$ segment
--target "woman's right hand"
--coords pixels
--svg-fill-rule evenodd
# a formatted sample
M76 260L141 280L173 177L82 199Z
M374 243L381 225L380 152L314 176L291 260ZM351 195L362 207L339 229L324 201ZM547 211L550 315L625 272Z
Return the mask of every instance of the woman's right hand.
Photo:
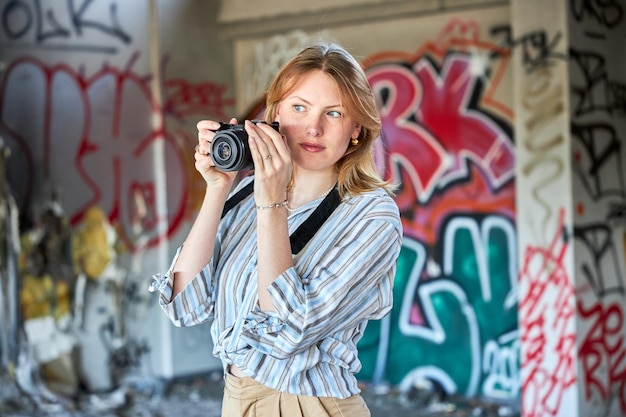
M220 126L220 122L209 120L202 120L197 123L198 135L198 144L195 149L195 168L201 174L209 187L231 187L237 175L237 172L224 172L217 169L210 155L211 143L216 131ZM237 120L233 117L229 123L233 124L237 124Z

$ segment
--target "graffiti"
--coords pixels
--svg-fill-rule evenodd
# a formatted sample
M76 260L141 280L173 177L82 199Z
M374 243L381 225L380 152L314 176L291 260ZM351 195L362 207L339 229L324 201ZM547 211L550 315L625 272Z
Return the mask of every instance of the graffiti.
M581 51L571 47L570 54L573 65L572 67L577 71L572 78L578 81L572 83L571 89L575 104L574 111L576 117L596 112L605 112L610 114L617 113L625 114L626 104L625 92L626 90L626 85L609 79L606 67L606 59L602 54L592 51Z
M377 354L379 328L369 327L359 348L365 365L382 366L378 361L384 361L385 377L391 382L399 385L401 390L408 390L419 378L427 378L436 382L448 392L472 396L477 394L509 398L517 396L519 388L518 364L518 336L515 330L517 320L516 251L516 233L510 221L498 216L481 219L455 217L441 229L440 245L435 256L444 266L435 276L429 259L428 248L413 239L405 238L398 266L398 271L394 287L394 297L397 301L390 319L389 341L387 347L392 354L384 355ZM363 377L374 370L364 365ZM499 317L497 323L488 318Z
M427 202L434 191L438 182L447 171L451 162L443 148L432 133L416 122L409 119L414 116L411 112L420 107L417 101L422 97L423 91L420 86L417 76L409 70L395 65L389 65L370 70L368 76L371 84L378 96L387 98L381 100L380 113L384 128L383 134L390 154L391 176L397 183L402 177L401 168L409 176L411 184L416 191L417 201ZM421 163L411 160L411 156L419 159Z
M561 52L556 52L562 39L562 34L558 31L550 40L546 31L541 30L527 33L519 37L514 39L512 33L512 28L508 25L503 26L496 26L491 29L491 35L497 36L502 34L504 38L503 43L506 47L511 48L520 47L522 52L522 64L529 73L554 64L556 60L567 60L567 55Z
M625 294L624 282L619 270L619 257L616 246L613 240L611 229L607 224L588 224L584 226L577 226L575 229L575 236L579 245L584 245L585 251L580 250L578 262L579 270L582 276L591 287L595 294L600 298L612 293Z
M14 155L9 162L8 178L15 185L17 202L26 224L36 214L37 199L45 199L54 193L59 193L72 225L79 223L87 209L94 206L103 208L129 250L152 247L173 235L191 216L201 191L190 180L194 175L192 151L196 137L175 128L194 115L225 117L226 109L234 105L234 100L225 95L228 87L210 82L192 83L184 79L164 77L162 106L158 103L151 88L152 74L140 74L133 69L141 63L139 52L130 51L127 61L118 65L104 63L87 71L82 63L76 69L65 64L47 64L44 60L23 54L5 66L0 93L2 103L12 103L1 107L0 127ZM123 4L116 1L70 0L52 3L39 0L8 0L0 6L2 21L0 36L6 45L24 50L50 48L67 52L90 52L113 53L133 42L126 27L127 10L121 14ZM162 203L154 172L155 155L163 152L169 173L163 176L167 190L167 203ZM177 122L166 127L166 116ZM166 205L168 213L160 213L158 208Z
M248 65L244 65L244 82L242 88L243 93L242 102L249 103L256 101L259 97L263 95L269 84L284 64L304 48L315 42L318 38L328 39L332 38L324 31L317 33L314 37L300 30L296 30L283 35L272 36L268 41L255 47L252 61Z
M120 43L129 44L132 40L130 36L121 26L117 12L118 8L116 1L110 1L108 5L103 2L96 3L92 0L81 0L78 6L79 0L66 0L65 6L60 2L44 2L40 0L8 0L1 9L3 36L14 44L18 41L24 41L18 45L23 49L28 45L39 48L48 49L59 49L86 52L113 53L117 52L117 47ZM101 35L98 42L85 42L84 38L89 31L94 31ZM102 45L103 36L112 41L110 45Z
M543 67L533 73L522 92L521 102L524 112L520 117L525 128L520 146L527 150L531 156L522 166L521 171L526 178L533 179L536 175L538 180L532 180L532 199L537 205L536 210L538 214L543 210L543 215L533 216L538 220L534 226L535 236L541 236L542 231L547 229L553 218L553 211L549 201L552 195L550 190L564 173L563 161L558 151L564 144L564 139L562 134L559 130L554 128L555 123L564 114L565 108L563 96L563 88L555 76L551 67Z
M165 231L159 231L157 224L161 219L156 207L156 191L153 175L153 154L158 146L165 146L168 165L179 172L184 172L185 161L179 145L161 126L153 126L149 114L158 113L144 76L134 73L130 67L124 70L107 66L88 78L64 65L48 67L36 59L24 58L13 61L9 67L0 93L4 102L11 102L12 106L3 108L0 124L8 133L7 142L14 150L15 161L13 167L18 173L17 178L21 207L30 207L30 197L49 187L60 190L73 190L71 194L61 195L72 224L77 224L89 207L98 206L104 209L110 221L119 227L121 235L131 249L134 247L136 220L141 217L143 233L149 235L148 246L153 245L181 226L187 194L187 178L172 175L167 178L171 206ZM12 112L28 115L32 129L25 129ZM147 212L138 217L137 197L145 204ZM138 119L137 112L143 112L147 117ZM28 102L21 100L26 91L29 98Z
M387 321L370 323L359 347L363 368L358 377L378 382L385 380L406 390L423 378L429 379L449 393L517 398L519 391L519 336L517 332L517 283L516 232L514 226L514 156L510 112L504 104L492 98L508 60L502 50L478 38L475 24L453 19L432 44L428 43L414 55L381 53L367 59L367 75L376 96L383 125L384 152L380 152L382 172L400 186L396 199L401 211L405 234L394 286L395 307Z
M493 190L498 204L489 198L466 201L470 208L479 210L502 209L501 198L508 192L507 187L513 177L513 151L510 126L504 121L480 106L480 98L484 88L479 75L470 75L472 56L450 53L438 73L431 59L424 55L408 68L406 64L382 63L374 66L368 70L368 77L379 100L384 139L389 162L387 166L388 174L395 181L403 184L397 199L402 212L410 222L409 233L428 242L434 242L433 229L424 229L434 223L414 216L414 202L433 206L440 202L434 195L446 194L447 198L441 204L451 201L455 198L464 199L464 185L477 176L471 187L478 194L480 188ZM425 213L418 210L420 216Z
M611 124L603 123L588 123L584 124L572 122L571 127L572 136L579 146L574 154L574 169L580 182L589 196L595 201L606 199L612 197L622 200L626 199L626 188L622 175L617 175L612 181L603 181L602 178L615 172L623 173L623 164L621 154L621 144L615 129Z
M591 20L603 27L610 29L616 28L622 22L624 15L624 9L623 2L616 0L570 0L570 9L574 19L578 22L587 22Z
M518 115L520 123L519 161L524 187L522 192L532 197L525 200L524 216L520 218L524 228L521 269L519 274L520 296L518 314L519 318L522 406L524 417L544 417L570 414L576 406L572 399L577 381L576 364L575 300L573 279L570 271L572 236L565 219L570 206L563 207L560 196L564 185L569 184L569 166L567 154L569 150L569 136L562 131L568 127L567 91L562 79L566 67L564 61L569 58L563 53L556 51L562 48L561 33L557 31L550 41L546 31L540 30L521 36L523 50L535 48L539 52L530 57L524 50L520 64L525 71L521 79L520 111Z
M561 209L559 222L551 242L546 247L529 245L525 248L520 273L520 280L527 288L519 303L519 322L522 350L522 386L524 391L523 402L524 415L529 417L554 416L558 414L568 389L576 383L575 336L572 319L575 312L573 300L574 290L565 266L565 259L569 250L571 237L568 232L564 220L565 211Z
M411 173L412 182L418 193L418 201L425 202L429 200L436 187L445 188L450 184L468 177L468 165L470 161L476 164L487 176L491 185L498 189L512 177L511 166L513 155L512 147L508 139L512 135L496 119L478 108L476 99L480 97L480 82L474 77L469 76L470 59L466 56L450 54L439 74L429 59L423 59L414 64L415 73L384 67L370 71L370 80L375 89L386 89L387 101L382 104L382 115L386 136L393 158L400 164L404 158L414 156L421 161L411 160L403 164L403 168L410 172L414 166L420 166L419 172ZM461 136L463 131L464 142L452 140ZM420 109L419 114L411 114L411 109ZM440 141L448 144L445 149L441 146ZM395 137L402 137L402 141L395 142ZM403 97L410 97L411 101L403 101ZM396 171L395 178L399 180L400 176ZM418 103L412 102L419 99Z
M624 259L626 241L624 232L626 199L626 183L624 179L624 126L623 119L626 114L626 86L619 56L613 54L612 50L621 51L623 40L624 11L624 3L616 1L571 0L572 30L584 35L570 45L570 68L572 107L571 135L573 142L573 170L577 214L574 231L576 240L577 306L579 325L578 349L580 377L580 389L585 415L626 415L626 326L624 306L626 298L626 273Z
M519 358L520 347L519 334L518 330L500 336L496 341L490 341L485 344L483 363L483 371L486 375L484 386L484 394L491 398L507 398L509 393L516 393L520 391Z
M626 336L623 331L624 321L624 314L622 306L617 303L597 303L586 309L583 302L579 301L577 305L578 312L583 320L589 320L589 332L583 334L582 341L579 351L580 361L582 368L582 377L585 382L585 396L587 400L591 400L594 392L598 394L602 400L613 399L617 401L623 413L626 409ZM612 388L616 387L615 393Z
M612 97L613 101L610 106L613 109L621 116L626 116L626 83L610 82L609 83L610 92L609 96Z
M167 92L167 99L163 105L164 112L179 118L183 118L192 115L214 115L220 119L226 121L231 118L224 113L225 108L234 106L234 99L225 97L225 94L228 89L227 85L208 82L195 84L183 79L170 79L165 82L165 88Z

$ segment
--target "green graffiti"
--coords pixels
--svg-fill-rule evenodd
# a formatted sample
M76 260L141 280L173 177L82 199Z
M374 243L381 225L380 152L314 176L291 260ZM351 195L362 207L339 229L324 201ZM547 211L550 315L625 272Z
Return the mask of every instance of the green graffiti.
M384 322L371 322L358 346L364 366L358 376L361 380L384 381L407 388L415 379L428 378L438 383L447 391L470 395L482 395L515 398L519 395L519 342L517 333L516 234L509 220L493 216L479 220L469 217L455 217L443 225L438 245L428 250L416 241L406 238L399 258L394 289L394 307L389 317L388 329L383 332ZM433 259L425 259L428 253L433 254Z

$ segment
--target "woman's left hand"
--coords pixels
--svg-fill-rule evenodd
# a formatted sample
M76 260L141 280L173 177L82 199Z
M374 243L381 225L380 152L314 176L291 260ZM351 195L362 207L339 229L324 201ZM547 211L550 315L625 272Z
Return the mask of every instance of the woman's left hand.
M254 192L256 204L261 206L283 202L286 197L286 190L292 174L292 164L290 151L284 137L271 126L260 122L255 124L246 119L245 128L249 138L249 145L254 165L255 183Z

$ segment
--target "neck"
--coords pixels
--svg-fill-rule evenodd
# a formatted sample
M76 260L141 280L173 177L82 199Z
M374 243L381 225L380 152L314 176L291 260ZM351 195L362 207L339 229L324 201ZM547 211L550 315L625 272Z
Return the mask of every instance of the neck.
M325 178L308 179L304 181L295 181L288 193L288 205L293 209L297 208L314 200L316 200L328 194L328 192L335 186L337 179L335 174L331 177L326 176Z

